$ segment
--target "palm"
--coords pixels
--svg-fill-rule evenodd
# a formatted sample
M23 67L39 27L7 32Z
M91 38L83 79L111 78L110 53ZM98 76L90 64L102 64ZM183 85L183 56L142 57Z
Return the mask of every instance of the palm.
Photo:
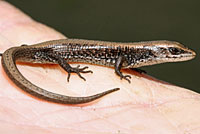
M155 134L166 133L198 133L200 130L200 117L198 116L200 109L199 95L186 89L163 83L148 76L141 75L133 71L125 72L131 74L131 84L124 80L121 81L119 77L115 75L113 69L99 66L86 65L95 73L91 74L83 74L87 81L84 81L76 75L71 76L70 82L67 82L67 73L59 67L55 65L46 65L42 66L38 65L34 65L18 64L18 67L24 76L36 85L53 92L74 96L86 96L98 93L113 88L119 87L121 90L106 96L92 103L81 105L64 105L47 102L36 98L27 94L13 84L8 78L1 67L0 87L1 87L0 93L1 105L0 115L1 132L17 133L20 131L31 133L39 132L42 133L90 133L151 133ZM10 47L26 43L31 44L48 40L66 38L59 33L45 26L35 22L19 11L4 1L0 1L0 25L1 32L0 39L0 53Z

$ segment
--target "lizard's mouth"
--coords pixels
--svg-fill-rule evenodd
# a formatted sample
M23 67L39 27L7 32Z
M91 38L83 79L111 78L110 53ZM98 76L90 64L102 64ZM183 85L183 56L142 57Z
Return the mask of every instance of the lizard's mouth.
M186 50L188 51L182 54L176 55L169 55L165 57L170 61L168 62L170 62L185 61L190 60L194 58L195 58L196 54L195 52L191 50Z

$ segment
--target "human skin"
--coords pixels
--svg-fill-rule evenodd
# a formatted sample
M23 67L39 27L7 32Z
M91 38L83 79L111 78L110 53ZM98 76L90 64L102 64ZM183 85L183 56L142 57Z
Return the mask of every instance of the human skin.
M11 133L34 133L51 134L55 133L64 134L68 133L73 134L79 133L96 134L109 134L120 133L127 134L131 133L144 134L187 134L196 134L200 132L200 95L185 88L178 87L165 82L160 81L147 75L128 70L123 71L124 74L131 74L131 85L126 80L122 80L114 73L114 69L95 65L81 64L81 67L89 65L89 69L93 71L93 74L81 74L86 78L86 82L79 78L76 74L72 74L69 82L67 82L67 73L57 65L36 65L19 63L17 66L23 75L33 83L49 91L65 95L76 96L86 96L95 94L113 88L119 87L120 91L115 92L90 103L79 105L66 105L53 103L42 100L32 96L26 93L15 85L9 79L0 64L0 113L0 133L4 134ZM18 46L22 44L33 44L49 40L62 39L67 37L46 26L35 21L5 1L0 1L0 52L3 52L7 49L14 46ZM73 67L78 64L72 64Z

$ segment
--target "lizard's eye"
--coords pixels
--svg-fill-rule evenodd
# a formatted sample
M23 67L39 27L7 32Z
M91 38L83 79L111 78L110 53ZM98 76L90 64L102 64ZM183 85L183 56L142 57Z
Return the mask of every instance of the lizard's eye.
M171 47L170 46L169 51L170 53L174 55L180 54L182 50L177 48Z

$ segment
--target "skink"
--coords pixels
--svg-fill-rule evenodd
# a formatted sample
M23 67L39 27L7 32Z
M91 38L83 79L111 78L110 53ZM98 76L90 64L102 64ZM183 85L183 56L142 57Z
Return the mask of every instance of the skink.
M56 40L44 42L38 44L32 45L22 45L18 47L13 47L8 49L2 54L0 54L2 57L2 64L3 68L10 79L19 87L25 91L39 98L44 99L48 101L59 103L68 104L77 104L86 103L97 99L112 92L119 90L119 88L115 88L98 94L86 97L74 97L62 95L50 92L37 86L33 84L24 77L19 71L16 66L16 61L46 64L59 64L64 70L68 72L68 76L67 80L69 81L70 73L77 73L79 77L85 80L85 78L81 76L81 73L89 73L93 72L85 69L89 68L87 67L80 68L80 65L74 68L69 65L68 62L79 62L95 64L111 67L114 67L116 73L121 79L125 79L130 83L131 75L122 75L121 69L126 68L135 68L138 72L138 67L162 63L169 62L175 62L189 60L195 57L195 52L185 47L178 42L170 41L151 41L130 43L110 42L102 41L98 41L78 39L62 39L60 40Z

